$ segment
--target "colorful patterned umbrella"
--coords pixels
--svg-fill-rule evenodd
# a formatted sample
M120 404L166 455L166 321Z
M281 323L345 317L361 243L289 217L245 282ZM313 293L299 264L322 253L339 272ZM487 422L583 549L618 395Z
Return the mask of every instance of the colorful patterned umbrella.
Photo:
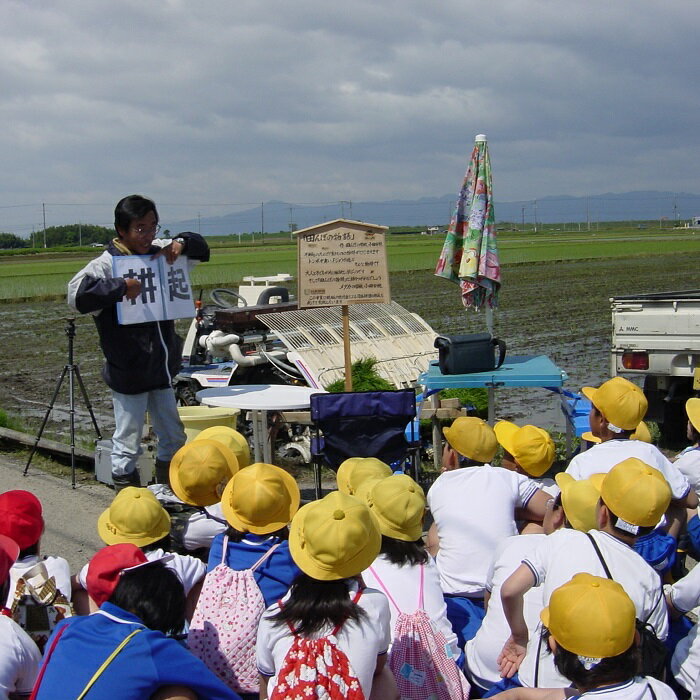
M486 305L490 308L497 306L497 297L500 284L500 266L497 253L495 220L492 196L492 181L490 160L485 135L477 135L467 171L458 198L441 254L434 274L460 284L463 306L479 309Z

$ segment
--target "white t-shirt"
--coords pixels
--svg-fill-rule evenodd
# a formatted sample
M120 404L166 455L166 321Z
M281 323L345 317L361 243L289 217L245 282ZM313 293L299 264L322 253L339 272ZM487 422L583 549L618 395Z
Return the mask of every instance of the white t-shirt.
M35 555L31 555L20 560L16 561L10 570L10 587L6 604L7 607L11 607L18 579L24 575L27 571L40 562L44 563L49 577L53 576L58 589L70 602L72 593L70 567L67 561L60 557Z
M489 571L487 581L487 589L491 593L485 617L475 637L467 642L465 649L465 665L474 681L484 689L501 680L500 670L496 661L506 641L511 633L503 609L500 593L502 584L519 566L524 558L529 556L547 535L541 534L512 536L504 541L497 550ZM543 607L541 587L533 587L524 596L524 617L531 636L539 623L539 614Z
M530 477L530 480L537 485L538 488L549 495L555 497L559 494L561 490L556 483L554 479L542 477Z
M700 497L700 448L690 447L682 452L673 463L686 478L699 497Z
M687 636L679 641L674 651L671 661L671 669L674 677L680 685L695 694L694 688L696 681L700 676L700 629L697 622L691 629ZM687 575L675 583L670 589L670 598L675 608L681 612L688 612L700 604L700 565L696 565ZM700 699L700 685L698 689Z
M213 540L217 535L225 532L228 527L220 503L203 508L210 517L200 511L191 514L183 531L183 546L189 551L205 548L210 548ZM153 484L148 487L160 502L187 505L175 495L167 485L161 484Z
M576 480L586 479L597 473L608 473L615 465L628 458L634 457L657 469L663 473L671 489L674 499L682 499L686 497L690 488L687 478L682 474L677 466L669 461L654 445L637 440L627 439L614 439L594 445L584 452L580 453L573 458L566 469L566 473L570 474Z
M41 663L41 654L36 645L23 629L9 617L0 614L0 699L5 699L12 693L29 695L32 689Z
M668 618L661 582L658 575L631 547L607 533L595 530L590 530L614 579L620 583L634 603L638 619L648 621L660 639L665 640L668 634ZM533 572L536 586L542 585L542 604L547 607L553 591L569 581L577 573L584 572L607 578L604 568L586 533L566 528L556 532L542 540L534 552L522 560ZM535 662L539 647L541 652L538 676L538 687L566 687L571 683L557 672L553 663L553 657L540 641L539 628L529 639L526 656L518 672L519 678L523 686L534 687Z
M589 691L582 694L573 696L570 700L575 700L579 698L589 700L597 699L602 700L644 700L652 700L655 694L657 700L676 700L676 696L673 690L666 684L651 677L644 677L638 676L626 682L613 685L607 685L599 689ZM649 692L652 688L654 695Z
M525 507L537 490L536 484L529 478L503 468L486 465L475 467L465 467L442 473L428 491L427 502L437 527L440 548L436 558L443 593L478 597L484 595L488 570L496 547L506 538L517 534L514 513L516 508Z
M362 576L366 586L385 592L377 578L379 577L401 612L410 614L418 610L420 575L420 565L409 565L399 566L390 562L385 555L380 554L371 567L363 572ZM460 654L457 642L457 638L446 615L446 607L440 585L439 575L434 562L431 557L424 567L424 584L423 588L424 608L435 629L441 632L450 646L452 657L456 659ZM390 602L391 619L390 624L393 636L398 616L397 608Z
M144 553L148 561L153 561L158 560L167 555L173 557L164 564L169 568L174 570L183 585L186 596L190 591L206 574L206 565L200 560L192 556L166 552L162 549L155 549ZM78 575L78 581L83 588L87 590L87 573L89 564L86 564L80 571Z
M337 634L337 647L347 655L351 667L359 680L365 697L369 698L378 655L387 652L391 639L390 613L388 600L384 594L374 589L366 588L357 604L365 611L366 615L359 623L352 620L345 623ZM293 642L293 636L286 624L274 625L268 618L279 610L279 605L275 604L267 609L261 620L258 630L256 649L257 664L260 673L271 678L268 684L268 696L277 683L277 673L283 668L285 657ZM351 585L350 596L353 598L358 589L356 581ZM333 630L329 628L317 636L327 635ZM283 600L288 599L288 593Z

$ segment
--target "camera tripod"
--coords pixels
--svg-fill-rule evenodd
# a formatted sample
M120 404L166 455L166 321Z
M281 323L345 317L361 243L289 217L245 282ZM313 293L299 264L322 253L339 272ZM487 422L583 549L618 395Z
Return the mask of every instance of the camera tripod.
M23 472L24 476L27 475L30 464L35 453L64 380L67 374L69 385L69 411L71 462L71 478L72 488L76 489L75 454L75 397L74 392L76 379L82 395L83 399L93 424L98 440L103 439L77 364L74 361L74 340L76 335L75 318L66 318L65 332L68 339L68 362L64 367L58 380L52 397Z

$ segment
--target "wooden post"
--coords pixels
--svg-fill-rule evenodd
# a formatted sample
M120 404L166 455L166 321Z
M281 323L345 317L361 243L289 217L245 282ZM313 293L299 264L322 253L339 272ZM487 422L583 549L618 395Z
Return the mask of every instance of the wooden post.
M349 312L349 305L342 305L342 318L343 340L344 352L345 374L345 391L350 393L353 389L352 386L351 363L350 333Z

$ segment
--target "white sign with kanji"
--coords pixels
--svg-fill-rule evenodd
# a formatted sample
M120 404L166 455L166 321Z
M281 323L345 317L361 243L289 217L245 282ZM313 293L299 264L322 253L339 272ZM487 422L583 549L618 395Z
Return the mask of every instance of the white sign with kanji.
M187 257L181 256L170 266L162 255L152 260L150 256L129 255L113 257L113 277L136 278L141 284L141 292L139 296L130 300L125 297L117 305L118 322L122 325L127 325L155 321L194 317L194 305L188 269Z

